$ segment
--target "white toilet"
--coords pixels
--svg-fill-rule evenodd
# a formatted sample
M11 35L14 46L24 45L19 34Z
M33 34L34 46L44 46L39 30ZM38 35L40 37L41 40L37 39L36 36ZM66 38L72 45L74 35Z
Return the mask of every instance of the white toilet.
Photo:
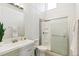
M46 49L47 51L47 47L43 46L39 46L39 40L37 39L34 40L35 44L34 46L35 48L37 57L38 56L44 56L45 54Z
M39 44L39 40L37 39L35 39L35 45L36 55L39 56L48 56L46 55L51 56L60 56L62 55L52 52L51 52L50 48L46 46L42 45L39 46L38 42Z
M43 46L37 46L38 52L37 51L37 56L45 56L45 52L48 50L47 47Z
M63 56L54 52L50 52L52 51L45 46L40 45L42 46L37 46L38 52L37 51L37 56Z

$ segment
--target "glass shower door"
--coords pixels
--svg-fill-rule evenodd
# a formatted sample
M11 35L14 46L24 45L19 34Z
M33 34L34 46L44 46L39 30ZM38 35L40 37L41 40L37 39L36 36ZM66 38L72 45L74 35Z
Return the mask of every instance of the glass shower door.
M51 50L56 53L62 55L68 55L69 54L68 50L69 48L68 45L69 47L69 43L68 40L69 42L68 37L68 23L67 18L59 18L61 19L52 20L51 29L52 34L51 35Z

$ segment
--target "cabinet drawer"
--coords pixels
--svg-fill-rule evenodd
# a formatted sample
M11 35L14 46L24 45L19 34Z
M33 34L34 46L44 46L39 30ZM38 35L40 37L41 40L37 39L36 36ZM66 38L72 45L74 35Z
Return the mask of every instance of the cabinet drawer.
M34 55L33 52L33 51L26 52L28 51L24 52L24 51L19 55L24 56L30 56Z
M21 49L26 50L34 48L34 44L30 44L30 45L22 47Z

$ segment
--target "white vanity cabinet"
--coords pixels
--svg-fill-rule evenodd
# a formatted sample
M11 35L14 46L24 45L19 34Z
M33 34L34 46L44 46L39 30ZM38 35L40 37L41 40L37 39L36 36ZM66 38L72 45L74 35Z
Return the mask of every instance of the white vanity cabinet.
M21 41L15 43L5 44L3 44L0 48L0 56L30 56L34 55L34 41L32 40L27 40L29 39Z
M22 56L33 56L34 54L34 43L32 43L28 45L23 47L19 50L19 55Z

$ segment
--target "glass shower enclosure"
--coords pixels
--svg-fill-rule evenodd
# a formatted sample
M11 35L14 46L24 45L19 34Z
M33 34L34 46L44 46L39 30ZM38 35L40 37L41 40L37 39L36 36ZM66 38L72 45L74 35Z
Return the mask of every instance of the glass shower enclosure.
M58 17L60 18L56 18L43 21L42 21L41 25L42 23L41 28L41 36L42 38L41 39L42 45L47 46L52 52L62 55L69 55L69 43L68 30L68 18L66 17Z

